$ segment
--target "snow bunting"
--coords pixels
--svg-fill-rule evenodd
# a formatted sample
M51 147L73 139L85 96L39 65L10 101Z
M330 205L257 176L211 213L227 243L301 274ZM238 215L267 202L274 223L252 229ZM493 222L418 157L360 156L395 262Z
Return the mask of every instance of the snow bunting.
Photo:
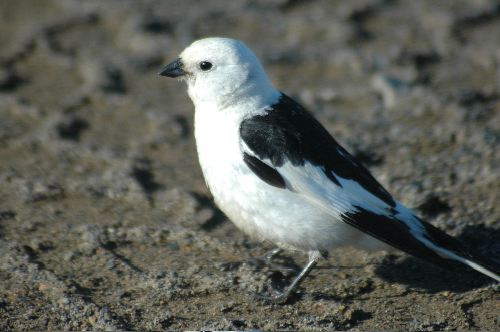
M199 160L206 182L218 206L236 226L251 236L272 242L280 248L302 250L309 253L309 262L288 288L272 299L277 302L284 302L320 259L333 249L344 246L355 246L371 250L393 247L442 266L451 260L460 262L500 282L500 269L496 263L481 257L462 245L459 241L419 218L382 187L366 168L339 144L318 121L297 102L273 87L260 62L250 49L240 41L224 38L208 38L194 42L181 53L179 58L162 69L160 75L180 78L187 83L189 96L195 107L195 135Z

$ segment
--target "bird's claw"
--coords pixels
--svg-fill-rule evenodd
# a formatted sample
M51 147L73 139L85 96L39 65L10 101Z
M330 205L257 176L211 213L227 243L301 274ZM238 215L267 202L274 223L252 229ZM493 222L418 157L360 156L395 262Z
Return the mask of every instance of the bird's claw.
M291 293L286 291L282 291L284 292L279 292L278 291L276 295L270 295L272 296L257 293L253 294L253 297L257 300L264 302L267 304L286 304L290 298Z

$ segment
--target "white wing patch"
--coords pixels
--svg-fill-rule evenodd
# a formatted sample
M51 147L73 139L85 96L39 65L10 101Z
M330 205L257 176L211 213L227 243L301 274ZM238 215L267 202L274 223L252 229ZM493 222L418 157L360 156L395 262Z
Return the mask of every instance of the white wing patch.
M351 204L359 206L364 208L372 212L379 214L387 214L387 209L391 208L379 198L368 191L357 182L354 180L346 179L335 175L335 172L334 175L340 183L343 191L345 195L349 197Z
M425 229L413 212L413 211L408 208L396 200L396 206L395 210L398 212L394 215L397 219L405 223L409 228L412 235L422 241L427 238L424 236L426 233Z
M378 214L386 215L391 207L379 198L363 188L360 184L353 180L343 178L333 174L342 186L339 186L326 176L324 168L319 166L314 165L306 161L303 166L296 166L289 162L280 167L274 167L269 159L259 159L265 164L276 169L285 180L288 188L312 202L324 211L336 219L340 219L342 215L348 212L354 212L358 206ZM241 141L241 150L255 157L259 157L249 148L245 142Z
M336 176L341 186L336 184L326 176L322 167L319 167L307 162L302 166L295 166L288 162L281 167L276 168L280 174L284 177L292 190L304 196L307 200L315 202L317 206L336 218L340 218L342 214L355 211L357 205L378 214L387 214L391 207L380 199L369 192L355 181L346 179Z

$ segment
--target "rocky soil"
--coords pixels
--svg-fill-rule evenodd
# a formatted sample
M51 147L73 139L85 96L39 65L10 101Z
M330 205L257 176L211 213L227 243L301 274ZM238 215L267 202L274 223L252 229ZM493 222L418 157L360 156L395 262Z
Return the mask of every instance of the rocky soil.
M255 300L252 294L286 286L295 274L277 271L252 259L272 247L246 237L232 225L213 204L197 163L193 135L193 108L181 83L157 76L158 71L192 41L205 36L227 36L243 40L259 55L277 87L301 101L343 145L360 158L393 194L432 223L488 256L500 258L500 3L493 1L401 1L393 0L325 1L141 1L5 0L0 2L0 330L170 329L292 330L500 330L500 298L498 286L487 278L465 270L447 271L402 254L367 254L349 249L333 252L303 284L298 295L286 305L271 305ZM307 260L301 252L284 252L276 261L298 268Z

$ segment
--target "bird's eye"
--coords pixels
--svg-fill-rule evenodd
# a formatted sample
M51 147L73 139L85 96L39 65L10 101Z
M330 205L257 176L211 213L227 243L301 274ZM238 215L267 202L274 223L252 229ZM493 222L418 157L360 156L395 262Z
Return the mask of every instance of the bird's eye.
M199 66L202 71L207 71L211 69L213 65L211 65L213 64L207 61L203 61L199 63Z

